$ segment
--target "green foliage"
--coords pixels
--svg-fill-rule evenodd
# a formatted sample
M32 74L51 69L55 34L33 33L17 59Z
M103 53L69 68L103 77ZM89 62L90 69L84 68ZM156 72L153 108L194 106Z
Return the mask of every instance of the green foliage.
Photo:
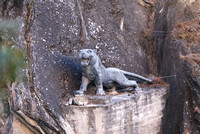
M17 71L18 68L23 66L24 62L23 58L23 54L20 50L10 47L1 47L0 50L0 85L3 85L8 82L14 82L17 76L16 77Z
M11 83L15 81L17 77L17 72L19 69L20 68L24 66L24 62L25 62L22 51L19 48L15 47L15 43L14 41L17 29L18 29L19 25L19 23L15 20L5 20L7 21L0 20L0 91L7 83Z

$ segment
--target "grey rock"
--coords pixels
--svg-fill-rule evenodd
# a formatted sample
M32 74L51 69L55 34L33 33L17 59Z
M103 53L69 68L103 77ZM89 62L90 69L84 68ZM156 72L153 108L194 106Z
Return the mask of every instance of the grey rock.
M0 130L1 133L16 133L17 127L24 124L19 124L19 117L23 122L26 118L29 122L21 129L25 129L34 120L38 125L35 132L56 133L66 133L69 126L61 107L64 104L73 96L73 91L79 89L81 80L81 65L76 62L76 56L82 48L97 49L100 58L103 64L107 67L112 66L135 73L145 75L152 73L162 76L176 75L176 78L165 78L170 84L171 89L162 121L162 133L184 133L187 129L189 133L199 133L199 112L194 112L194 108L199 107L199 77L196 77L198 73L193 73L193 69L200 67L195 62L182 60L179 54L198 54L199 50L198 45L193 47L189 50L182 52L185 42L177 38L179 43L172 38L171 33L175 25L199 17L199 0L181 1L183 0L163 0L157 1L143 0L114 0L110 1L104 0L83 0L66 0L44 1L4 0L0 2L0 17L6 19L12 18L20 21L21 25L15 40L17 45L25 49L28 63L27 74L28 83L16 83L15 87L10 97L14 100L8 104L14 112L9 112L5 118L0 120L2 126ZM15 123L19 125L11 125ZM31 128L33 132L34 127Z

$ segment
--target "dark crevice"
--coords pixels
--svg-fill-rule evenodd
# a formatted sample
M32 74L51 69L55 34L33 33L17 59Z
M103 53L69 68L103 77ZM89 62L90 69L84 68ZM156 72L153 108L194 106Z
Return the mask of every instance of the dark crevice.
M33 4L31 3L27 3L26 6L27 11L26 16L26 20L25 27L24 36L26 43L26 53L28 65L28 79L30 92L33 93L34 91L34 87L33 74L33 70L32 63L33 65L32 54L31 38L31 35L28 33L30 33L31 25L33 22Z
M168 18L169 12L169 5L168 7L166 2L162 3L164 1L160 1L160 2L155 13L154 24L155 28L154 39L156 56L156 60L157 64L158 74L162 76L163 75L167 76L170 75L176 75L176 78L165 79L169 82L170 86L170 92L168 100L167 98L166 110L165 108L162 124L162 133L165 134L175 134L182 133L183 131L183 122L184 100L184 94L185 96L183 77L184 79L183 72L182 63L180 59L178 51L174 48L171 47L176 44L173 44L173 43L169 41L171 40L170 35L172 29L170 29L171 25L173 25L169 22Z
M87 29L86 22L85 22L82 8L81 4L82 4L80 0L76 0L77 6L79 12L81 25L81 31L82 35L81 33L82 39L82 40L86 40L87 43L90 39L89 36L89 35L87 31Z

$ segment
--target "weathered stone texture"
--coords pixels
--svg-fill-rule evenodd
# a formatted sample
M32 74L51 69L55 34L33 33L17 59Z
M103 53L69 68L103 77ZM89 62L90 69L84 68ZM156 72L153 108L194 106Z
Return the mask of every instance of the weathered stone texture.
M6 116L5 120L0 119L1 133L7 133L11 131L13 117L12 112L17 112L21 118L31 118L42 128L43 133L66 133L69 126L60 105L73 95L73 91L79 88L80 84L81 69L75 58L79 50L85 48L93 48L97 49L103 64L107 67L111 66L115 67L143 75L147 75L152 72L161 76L177 75L166 79L170 84L170 93L162 124L162 133L199 133L200 112L199 93L198 61L199 43L188 43L188 39L173 38L171 34L177 24L194 19L199 17L200 7L200 0L105 0L15 0L0 0L0 16L4 19L11 18L19 20L21 24L18 34L17 45L25 49L28 63L27 75L28 79L28 84L20 84L16 83L15 88L11 89L11 106L13 111ZM132 119L128 113L124 115L124 119ZM103 127L104 129L96 128L98 132L105 131L107 126ZM119 122L114 122L118 125L120 123L125 126L125 122L122 120ZM94 119L98 121L102 119L101 115ZM127 128L126 132L130 134L133 130ZM88 128L87 131L93 131L95 128ZM141 130L134 129L139 132L148 130ZM83 114L81 119L87 118ZM115 115L121 114L114 111ZM105 123L110 124L108 119ZM139 121L142 118L137 116ZM191 60L184 60L189 58ZM154 129L157 130L155 125ZM184 47L189 45L190 47Z
M102 134L114 133L121 134L155 134L160 132L161 128L161 120L163 116L163 112L168 93L168 87L162 87L158 88L154 88L145 90L141 93L137 94L124 94L113 96L102 97L100 96L93 97L87 96L80 97L78 96L74 98L78 102L87 103L83 106L68 105L62 109L67 113L66 116L67 119L76 133L79 134L83 133L86 134L95 134L93 133ZM96 99L101 101L101 103L95 103Z
M104 65L118 67L125 70L143 75L148 75L150 72L147 54L143 48L148 48L147 41L143 35L144 31L148 26L147 18L150 8L144 8L136 1L117 1L119 0L111 1L98 1L66 0L44 0L36 1L32 0L28 1L19 0L18 7L14 6L17 2L14 0L5 0L0 2L1 16L3 18L16 18L21 23L20 30L17 32L19 36L17 40L17 45L25 49L26 56L28 64L27 72L28 84L20 84L16 83L15 88L11 89L13 98L15 98L12 103L13 112L22 113L26 115L19 114L20 117L25 118L32 118L39 124L45 133L67 133L69 126L63 116L63 112L61 110L61 106L69 97L73 95L73 91L78 89L80 85L81 69L76 60L77 55L79 50L85 48L93 48L97 49ZM16 10L19 12L14 12Z
M197 76L200 76L199 72L197 71L199 67L198 63L198 55L194 56L194 59L190 56L196 53L192 47L196 47L198 52L199 41L198 43L196 42L200 39L197 33L200 33L198 26L200 25L193 22L199 18L200 8L200 1L198 0L160 0L157 5L155 9L154 20L154 25L155 29L154 34L154 40L156 52L156 56L158 72L161 75L165 76L172 75L176 75L176 77L169 78L165 79L169 82L171 88L169 98L167 102L166 114L163 123L163 134L176 133L199 133L199 120L195 120L199 113L194 111L195 107L199 109L199 92L199 81ZM197 62L194 62L195 57L196 57ZM185 59L191 59L189 60L183 60ZM197 34L197 36L194 35Z

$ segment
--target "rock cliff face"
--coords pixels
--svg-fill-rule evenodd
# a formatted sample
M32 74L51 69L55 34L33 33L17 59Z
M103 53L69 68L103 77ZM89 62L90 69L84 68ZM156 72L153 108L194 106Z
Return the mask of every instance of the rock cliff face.
M194 0L187 1L177 0L162 0L158 1L154 0L104 0L100 1L96 0L69 0L27 1L4 0L0 2L1 18L6 19L11 18L19 20L21 26L18 35L17 45L25 50L28 63L27 73L28 83L16 83L11 86L11 97L9 101L12 112L4 117L0 122L0 133L6 133L13 132L18 134L19 129L12 129L12 127L16 128L16 126L26 129L31 132L36 133L73 133L60 107L73 95L73 91L79 88L80 84L81 69L76 58L79 50L85 48L92 48L97 49L103 64L107 67L112 66L143 75L148 75L151 73L162 76L169 75L177 75L174 77L165 79L170 83L170 92L166 107L162 124L162 133L180 133L185 132L194 133L198 133L199 113L199 72L197 68L199 68L199 19L194 19L199 17L200 9L200 0ZM178 32L189 25L189 33L194 33L196 38L191 38ZM19 121L24 123L19 126Z
M156 57L158 72L161 75L175 75L177 76L174 78L165 79L170 83L171 88L169 98L167 102L167 106L166 117L163 121L163 133L199 133L199 103L199 97L197 97L199 94L199 78L200 74L198 70L199 70L199 48L200 44L199 39L199 35L200 31L199 26L200 1L183 1L179 0L173 1L162 1L162 0L158 2L157 10L155 10L154 19L154 41L156 52Z

